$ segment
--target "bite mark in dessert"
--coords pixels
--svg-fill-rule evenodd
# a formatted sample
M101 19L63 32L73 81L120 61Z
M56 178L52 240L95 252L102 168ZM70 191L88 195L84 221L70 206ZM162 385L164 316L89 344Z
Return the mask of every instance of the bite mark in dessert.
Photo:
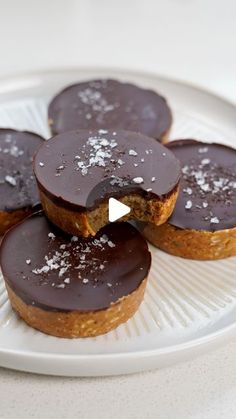
M180 166L178 161L170 151L153 139L136 133L125 131L113 131L104 130L94 131L78 130L59 135L47 141L40 149L35 158L34 169L40 192L42 204L49 219L61 228L71 234L87 236L95 233L103 226L108 223L108 198L113 196L132 208L127 218L153 222L157 224L163 223L171 214L177 196L180 173Z

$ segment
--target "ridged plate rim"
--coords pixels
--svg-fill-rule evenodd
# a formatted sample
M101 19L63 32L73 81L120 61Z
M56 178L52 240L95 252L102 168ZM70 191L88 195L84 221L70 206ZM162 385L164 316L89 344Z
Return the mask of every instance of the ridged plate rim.
M43 362L46 361L45 366L50 374L61 375L109 375L123 373L123 370L116 372L114 371L110 373L104 367L104 372L96 373L80 373L80 364L86 361L86 364L95 365L100 361L122 360L133 361L132 365L124 367L126 373L150 369L150 362L145 366L137 366L136 361L148 358L153 361L153 367L161 366L157 358L165 357L164 365L168 365L179 360L180 360L179 354L182 353L186 356L180 358L184 359L188 357L192 349L196 349L195 355L203 351L203 347L213 348L216 342L223 343L224 338L228 336L228 340L236 335L236 321L230 324L204 336L174 345L166 346L162 348L103 354L63 354L32 351L4 349L0 349L0 365L9 367L14 358L25 360L27 359L33 362L39 361ZM98 77L109 73L112 77L120 75L132 79L132 77L142 77L146 79L175 84L179 86L199 92L209 98L213 98L223 105L227 105L232 112L236 112L236 108L234 104L218 95L210 91L192 84L160 76L150 72L123 70L125 69L113 68L82 67L78 68L67 68L46 70L13 76L0 78L0 96L5 93L12 92L17 89L31 88L38 85L43 82L44 78L65 73L73 73L78 74L88 72L88 79L90 73L97 73ZM63 360L67 363L70 361L76 366L74 374L66 372L66 366L60 369L59 374L51 370L48 363L52 363L55 367L59 360ZM14 361L12 367L28 371L40 372L32 364L16 367ZM47 371L41 371L41 373L47 373ZM171 358L168 363L169 356ZM176 355L175 359L172 357Z

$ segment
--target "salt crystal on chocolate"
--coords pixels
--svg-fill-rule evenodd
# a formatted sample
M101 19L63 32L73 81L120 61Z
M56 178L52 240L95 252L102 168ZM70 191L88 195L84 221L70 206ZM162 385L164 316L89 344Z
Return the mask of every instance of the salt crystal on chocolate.
M201 162L202 165L206 165L210 163L210 159L206 158L207 159L203 159Z
M86 284L90 281L86 278L83 278L82 282L85 284Z
M204 153L208 152L208 147L202 147L198 149L198 153L201 153L199 154Z
M70 284L70 278L66 278L64 281L64 283L69 284Z
M49 234L48 232L48 237L52 239L55 239L55 234L51 232Z
M141 177L135 177L134 179L133 177L133 182L137 184L140 184L144 182L143 178Z
M210 223L218 224L220 222L218 218L217 217L213 217L210 219Z
M192 201L190 200L188 200L185 205L185 209L191 209L192 207Z
M5 175L5 181L8 183L12 186L16 186L17 183L15 178L12 176L7 175L6 177Z
M129 155L133 156L137 156L138 155L136 151L132 149L129 150Z

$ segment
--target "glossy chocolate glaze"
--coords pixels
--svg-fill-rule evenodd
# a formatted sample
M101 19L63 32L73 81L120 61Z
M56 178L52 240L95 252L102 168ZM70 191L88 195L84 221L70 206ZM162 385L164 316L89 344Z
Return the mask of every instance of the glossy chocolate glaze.
M236 150L230 147L224 145L212 143L210 144L193 140L180 140L169 143L168 147L180 161L182 166L182 178L180 184L180 192L174 212L168 222L173 226L185 229L203 230L212 232L236 227Z
M87 239L72 237L64 233L51 224L41 212L26 219L8 232L3 239L0 249L0 262L4 278L7 283L20 298L27 304L36 306L51 311L69 311L73 310L86 311L92 311L107 308L112 303L136 290L141 283L147 276L150 268L151 258L146 242L137 230L128 223L111 224L102 229L95 237Z
M124 83L114 80L93 80L69 86L59 93L50 103L48 112L49 118L52 122L52 133L57 134L76 129L97 129L104 128L121 129L139 132L159 140L170 128L172 121L171 112L165 99L153 91L144 89L129 83Z
M180 175L180 165L173 153L153 139L134 132L124 131L110 131L102 130L96 131L79 130L65 133L54 137L43 144L35 157L34 170L40 188L58 205L82 211L91 208L109 196L120 197L129 193L139 193L151 198L157 196L163 199L176 188Z
M31 207L39 203L39 199L37 187L33 171L32 163L34 154L43 142L43 138L36 134L29 132L16 131L11 129L0 129L0 211L12 211L29 207Z

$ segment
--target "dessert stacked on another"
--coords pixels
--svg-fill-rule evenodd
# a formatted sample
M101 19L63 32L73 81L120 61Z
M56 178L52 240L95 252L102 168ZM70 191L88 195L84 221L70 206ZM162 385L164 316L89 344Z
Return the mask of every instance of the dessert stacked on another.
M115 196L133 207L128 219L153 221L158 225L169 217L176 201L180 171L179 163L172 153L154 140L139 134L123 131L94 131L78 130L59 135L49 140L42 145L36 155L34 163L34 169L45 214L39 214L32 216L9 232L3 240L1 248L1 265L12 306L28 324L42 331L56 336L69 337L95 336L107 332L128 319L134 314L142 300L150 267L151 257L145 240L135 228L127 223L108 224L108 200L110 196ZM11 254L15 254L16 263L12 267Z
M0 129L0 191L1 197L0 220L0 234L34 211L36 205L40 200L44 211L35 213L8 231L2 241L0 251L0 262L9 297L13 308L30 326L50 335L67 338L96 336L110 331L133 316L142 301L151 264L151 256L145 238L161 249L174 255L194 259L216 259L236 255L236 150L219 144L210 144L192 140L173 141L165 147L160 143L166 141L172 120L171 112L165 99L153 91L142 89L134 85L111 80L94 80L70 86L54 97L49 106L49 121L54 137L44 142L36 134ZM131 207L130 213L115 223L109 223L108 204L111 197ZM132 225L128 223L131 219L143 224L142 234ZM33 156L37 150L34 160L34 179L32 164Z
M156 225L164 223L172 213L177 196L180 173L180 164L172 152L153 139L138 133L119 130L106 130L82 130L72 131L58 135L44 143L36 155L34 169L40 193L42 205L49 219L60 228L71 234L86 236L93 235L101 228L108 223L108 199L111 195L131 207L131 211L125 219L135 219L141 221L149 221Z
M35 157L34 170L44 211L35 214L13 228L3 238L0 254L0 262L9 297L13 308L29 325L45 333L66 338L96 336L109 331L126 321L136 312L143 298L151 262L151 257L146 241L137 229L125 220L138 220L152 223L156 226L165 222L172 213L177 198L180 175L180 164L172 152L159 143L166 138L171 122L171 114L165 100L154 92L114 81L98 80L70 87L57 96L49 105L49 117L53 132L59 134L42 144ZM132 207L130 214L117 223L108 223L108 201L111 196ZM125 131L117 128L131 128L143 133ZM88 129L68 130L76 127ZM14 265L11 261L14 254Z

